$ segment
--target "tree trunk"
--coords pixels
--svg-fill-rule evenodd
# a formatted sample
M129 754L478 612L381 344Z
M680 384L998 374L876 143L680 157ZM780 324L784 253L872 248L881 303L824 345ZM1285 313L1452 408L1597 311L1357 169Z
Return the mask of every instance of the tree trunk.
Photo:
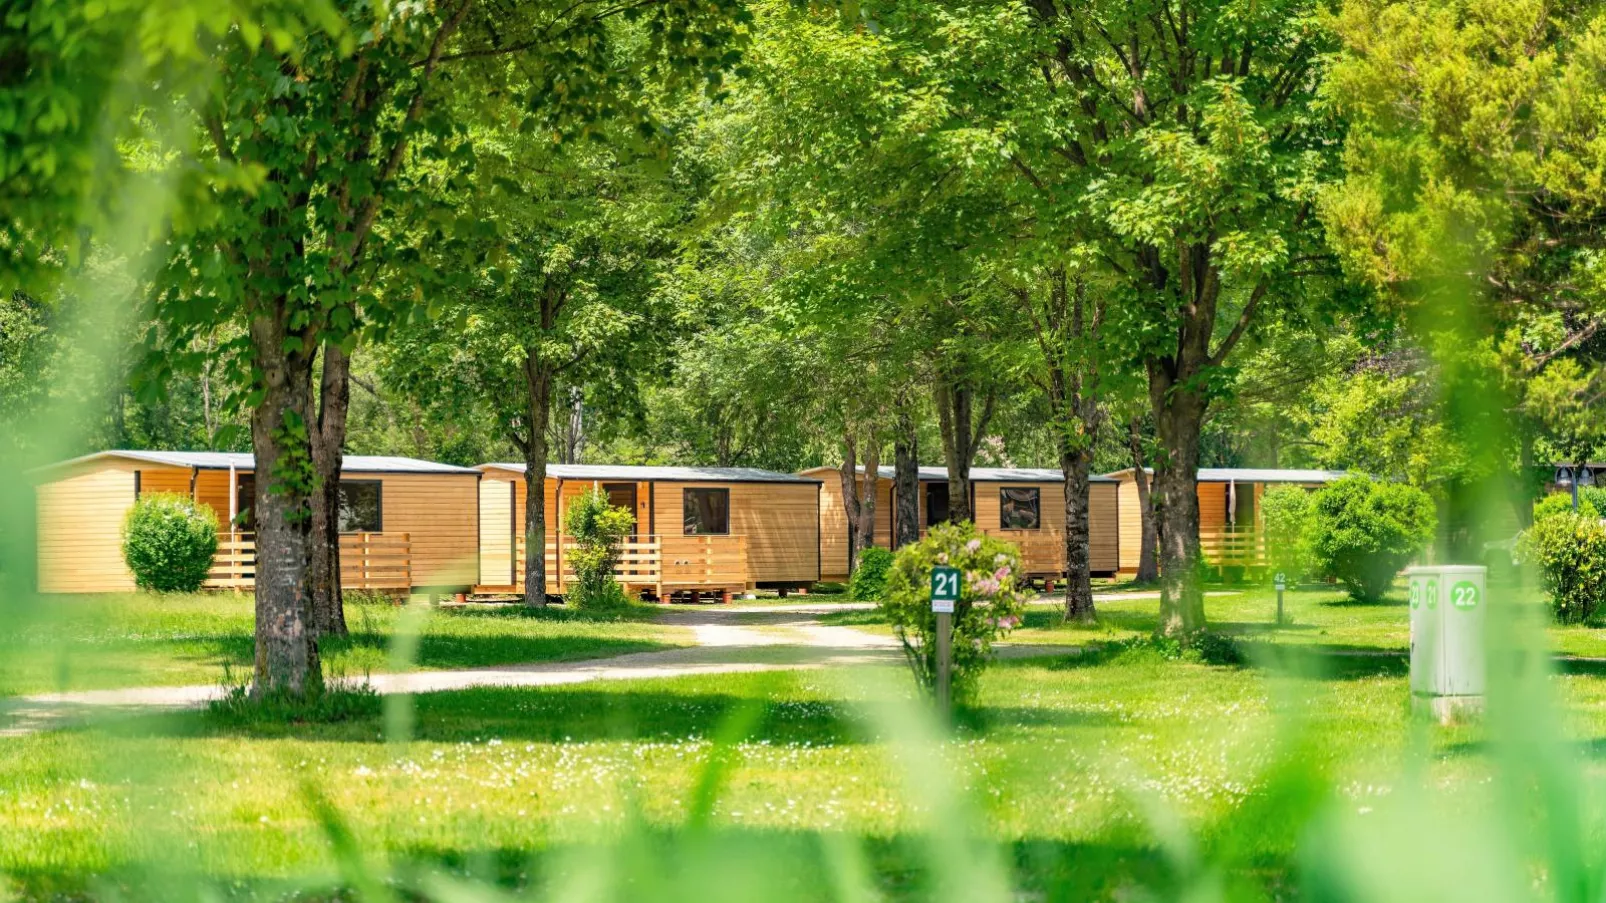
M1091 445L1079 449L1067 438L1061 438L1060 460L1064 481L1064 536L1066 560L1065 615L1070 620L1090 623L1095 617L1090 568L1090 477L1092 452Z
M879 442L872 432L865 450L863 474L861 480L857 526L858 538L857 545L861 551L873 547L875 538L875 514L879 491Z
M250 336L260 372L261 399L252 412L251 420L255 473L256 562L255 583L255 663L252 696L259 697L277 692L299 697L322 684L316 633L310 620L311 508L311 449L306 427L311 421L312 356L285 352L287 332L283 304L272 315L255 314L250 325Z
M856 469L857 463L857 441L851 430L845 430L843 437L843 462L839 469L839 478L847 527L847 572L850 577L857 567L858 539L858 522L859 500Z
M1134 419L1129 425L1129 445L1132 456L1135 486L1137 491L1141 533L1139 561L1134 581L1141 583L1152 583L1159 579L1157 556L1158 540L1157 519L1142 447L1139 423Z
M893 548L900 548L918 541L921 526L919 512L919 473L918 438L914 418L906 405L900 405L897 416L897 432L894 442L895 467L894 488L895 498Z
M328 343L325 347L317 421L310 433L313 463L317 482L312 501L312 549L311 572L313 626L319 635L347 636L348 630L344 615L341 581L339 504L342 461L350 398L350 358L338 345Z
M938 411L949 490L949 521L958 523L975 520L971 503L969 474L980 438L984 436L994 408L994 395L988 394L979 418L973 419L973 389L962 381L939 370L934 386L934 399Z
M1200 434L1207 401L1201 392L1178 387L1155 397L1155 415L1163 452L1156 462L1155 489L1158 495L1161 596L1159 631L1162 635L1189 637L1205 630L1201 573L1197 480Z
M547 529L544 495L549 455L548 436L554 377L551 366L532 353L527 355L524 367L528 397L528 423L529 440L524 447L526 491L525 564L525 605L542 608L548 603L545 552Z

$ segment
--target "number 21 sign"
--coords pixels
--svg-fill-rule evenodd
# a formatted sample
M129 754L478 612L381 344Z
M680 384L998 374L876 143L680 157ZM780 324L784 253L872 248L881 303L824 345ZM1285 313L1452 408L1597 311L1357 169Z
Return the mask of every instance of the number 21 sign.
M931 594L932 612L953 614L955 603L959 597L960 571L954 567L941 566L933 568L931 575Z

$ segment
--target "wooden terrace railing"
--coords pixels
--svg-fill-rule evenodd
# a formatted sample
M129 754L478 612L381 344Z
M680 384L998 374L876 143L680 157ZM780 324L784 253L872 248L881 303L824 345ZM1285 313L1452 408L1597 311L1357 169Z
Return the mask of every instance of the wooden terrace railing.
M1214 567L1229 566L1262 567L1267 565L1267 551L1265 535L1251 527L1201 527L1200 532L1201 557L1205 564Z
M407 591L412 587L410 535L405 533L351 533L341 535L341 586L346 589L386 591ZM256 561L255 534L243 532L219 533L219 546L205 588L243 591L254 588Z
M614 571L615 579L629 590L650 590L660 597L677 591L738 590L745 588L750 580L747 537L743 535L641 535L625 539L620 545L618 562ZM560 560L555 543L549 542L545 548L549 590L558 591L559 583L554 577L559 571ZM525 540L521 535L516 540L514 571L517 591L523 590L526 559ZM571 537L563 537L562 585L575 582L578 578L569 563L568 552L577 545Z

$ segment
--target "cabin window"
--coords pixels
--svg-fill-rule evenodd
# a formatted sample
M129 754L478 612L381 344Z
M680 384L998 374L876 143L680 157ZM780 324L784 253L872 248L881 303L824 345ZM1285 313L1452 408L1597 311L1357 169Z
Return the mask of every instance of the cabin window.
M1001 488L1000 497L1001 530L1040 529L1040 489L1035 487Z
M683 490L684 535L729 534L729 490L722 488L688 488Z
M949 521L949 489L947 483L942 483L929 483L925 485L926 497L926 511L925 526L930 527Z
M372 532L383 532L382 501L382 482L375 480L341 480L339 494L339 529L341 533Z

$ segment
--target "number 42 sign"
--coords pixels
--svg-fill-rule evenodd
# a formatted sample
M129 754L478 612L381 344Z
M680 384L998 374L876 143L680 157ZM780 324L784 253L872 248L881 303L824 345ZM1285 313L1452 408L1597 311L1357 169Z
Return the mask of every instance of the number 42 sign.
M955 603L959 597L960 571L954 567L941 566L933 568L931 575L931 603L933 612L950 614L954 612Z

